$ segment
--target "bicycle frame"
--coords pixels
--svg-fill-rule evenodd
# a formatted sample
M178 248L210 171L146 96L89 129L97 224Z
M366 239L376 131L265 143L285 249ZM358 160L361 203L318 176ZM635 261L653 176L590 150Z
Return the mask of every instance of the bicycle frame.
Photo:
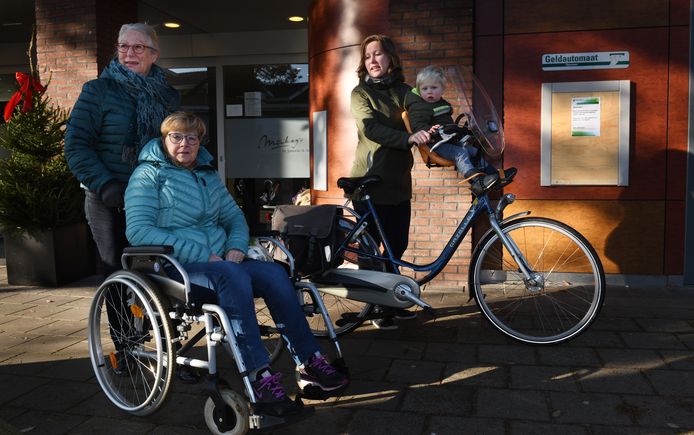
M423 265L414 264L394 257L389 243L386 237L379 217L368 194L365 194L364 200L368 206L367 212L361 216L354 210L346 206L341 207L357 218L355 225L337 249L336 256L344 251L353 253L379 261L387 262L391 268L391 272L399 274L399 266L418 272L428 272L425 276L417 280L418 284L422 285L430 281L440 273L450 260L476 220L483 214L487 213L492 230L496 232L518 265L520 270L528 280L532 280L532 275L526 261L520 254L514 243L501 230L498 218L506 205L514 200L510 197L503 197L495 212L487 195L480 196L475 199L453 234L439 255L433 262ZM349 242L356 239L367 227L367 219L373 215L373 220L384 247L384 255L376 255L349 247Z

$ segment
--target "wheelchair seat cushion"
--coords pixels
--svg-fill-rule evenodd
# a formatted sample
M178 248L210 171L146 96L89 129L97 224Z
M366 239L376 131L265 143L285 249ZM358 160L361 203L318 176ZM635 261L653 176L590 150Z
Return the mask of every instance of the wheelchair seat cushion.
M191 292L189 298L189 302L194 303L198 305L206 303L217 304L218 301L216 292L209 286L194 282L196 280L191 277ZM182 287L183 281L182 277L175 268L169 265L164 267L165 272L168 277L164 279L164 281L169 281L170 286L179 288L177 292L169 291L165 292L176 299L185 300L185 293ZM195 277L200 279L200 276ZM162 280L157 280L161 282Z
M208 303L213 304L218 304L217 296L216 292L212 289L207 287L196 284L191 284L191 301L189 302L194 302L196 305Z

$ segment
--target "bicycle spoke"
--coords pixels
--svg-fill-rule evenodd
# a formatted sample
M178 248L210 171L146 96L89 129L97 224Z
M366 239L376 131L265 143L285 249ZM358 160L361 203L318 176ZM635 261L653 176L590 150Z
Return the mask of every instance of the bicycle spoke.
M524 218L505 224L504 231L528 268L532 279L527 281L512 256L501 243L496 234L492 233L481 242L482 248L473 260L475 297L482 313L500 330L511 337L523 341L537 344L560 342L571 338L585 329L595 319L604 294L604 280L598 259L587 243L573 230L555 221L541 218Z

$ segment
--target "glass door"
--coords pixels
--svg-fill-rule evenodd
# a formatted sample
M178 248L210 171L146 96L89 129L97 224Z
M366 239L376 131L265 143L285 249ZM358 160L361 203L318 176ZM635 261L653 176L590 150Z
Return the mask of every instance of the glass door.
M227 185L244 211L252 234L269 230L269 222L274 206L292 202L292 198L309 187L310 174L309 163L308 64L265 64L257 65L223 66L224 122L224 169Z

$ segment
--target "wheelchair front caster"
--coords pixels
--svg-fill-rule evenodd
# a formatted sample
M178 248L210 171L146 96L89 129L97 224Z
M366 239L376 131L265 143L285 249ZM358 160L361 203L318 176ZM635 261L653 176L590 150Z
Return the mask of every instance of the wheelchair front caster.
M219 392L225 404L223 408L218 407L212 397L208 398L205 404L204 411L204 419L210 431L216 435L239 435L246 434L249 429L249 413L247 401L243 396L234 391L227 388L220 388Z

